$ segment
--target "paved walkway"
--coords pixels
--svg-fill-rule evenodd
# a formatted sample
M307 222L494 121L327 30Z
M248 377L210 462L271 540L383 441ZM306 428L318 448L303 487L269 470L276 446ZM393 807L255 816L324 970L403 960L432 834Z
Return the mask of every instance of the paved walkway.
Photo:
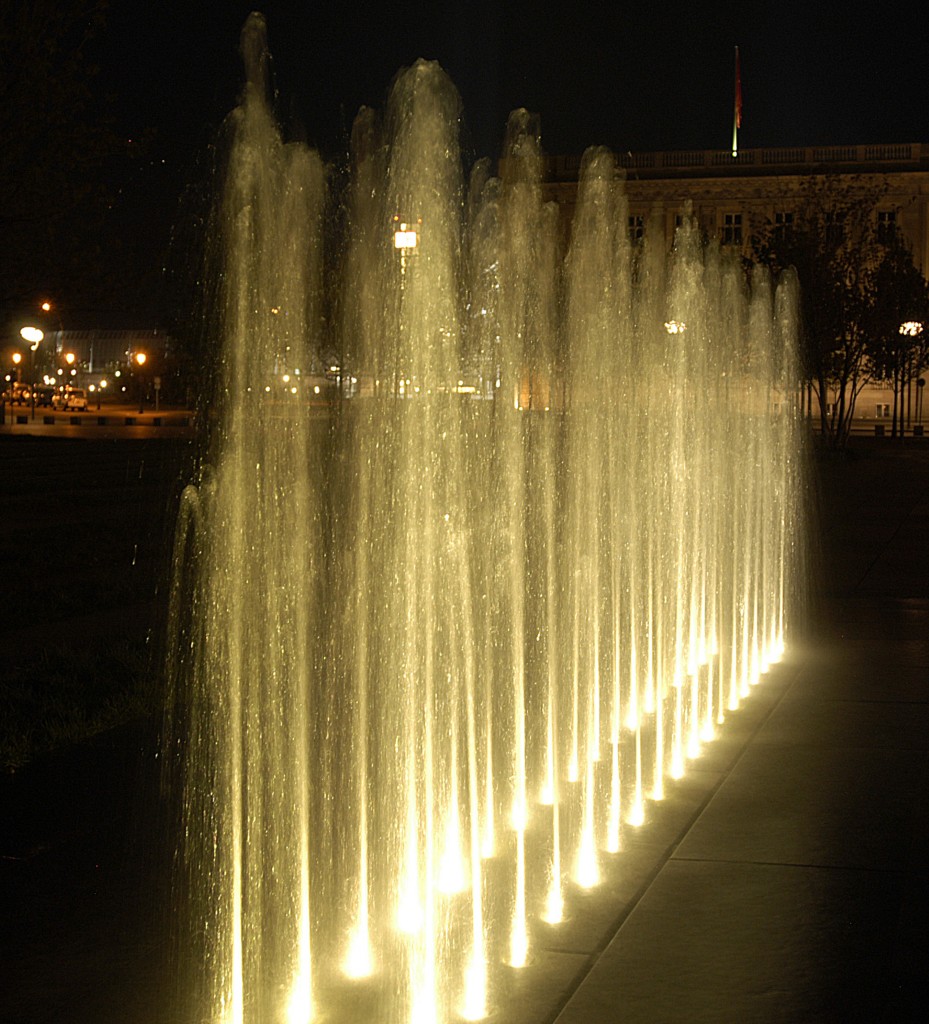
M925 1021L929 1012L929 590L929 453L891 456L871 446L850 462L823 467L824 544L818 572L826 594L810 639L771 675L727 726L726 738L705 757L666 811L680 828L659 853L641 889L618 909L618 928L590 950L572 994L547 1018L561 1024L665 1024L687 1022L782 1024Z

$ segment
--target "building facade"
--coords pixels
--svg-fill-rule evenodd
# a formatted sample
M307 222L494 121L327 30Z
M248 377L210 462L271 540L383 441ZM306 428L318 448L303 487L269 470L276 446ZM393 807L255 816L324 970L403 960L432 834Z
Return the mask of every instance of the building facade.
M740 150L735 158L730 151L712 150L617 154L616 159L625 174L628 205L628 228L631 238L641 237L645 230L663 230L668 247L687 205L706 235L749 256L752 237L765 230L789 230L813 181L829 179L839 190L877 191L881 196L876 208L878 233L898 230L906 241L920 270L929 277L929 143L863 145ZM573 218L582 157L548 157L545 174L546 198L558 202L566 236ZM893 396L889 387L869 383L859 397L855 417L866 430L891 418ZM909 426L921 421L921 396L914 387L905 412Z
M651 217L664 225L669 246L684 204L689 202L706 235L748 252L751 237L767 224L789 226L812 178L829 176L837 185L880 190L884 196L877 210L882 225L899 228L912 249L916 263L925 272L929 265L929 144L902 144L741 150L735 158L729 151L685 151L617 154L617 163L625 171L630 233L640 232ZM546 197L557 201L567 222L573 218L581 157L549 157L546 162Z

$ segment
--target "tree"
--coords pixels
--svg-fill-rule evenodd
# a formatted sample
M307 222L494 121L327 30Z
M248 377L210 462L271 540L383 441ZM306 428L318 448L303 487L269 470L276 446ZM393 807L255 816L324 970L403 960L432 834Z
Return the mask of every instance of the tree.
M882 256L874 275L874 305L868 356L874 378L889 382L893 392L892 435L902 437L904 432L904 397L908 389L929 366L929 285L913 261L911 252L897 231L886 242Z
M818 402L822 434L833 447L843 447L847 441L858 395L875 374L875 339L898 314L895 297L905 275L920 274L908 259L913 272L905 270L905 261L895 233L889 241L879 229L877 208L886 192L886 184L872 180L824 175L807 180L798 198L791 224L768 223L754 240L755 256L777 271L793 265L801 285L802 354L805 377ZM916 279L906 276L907 290Z

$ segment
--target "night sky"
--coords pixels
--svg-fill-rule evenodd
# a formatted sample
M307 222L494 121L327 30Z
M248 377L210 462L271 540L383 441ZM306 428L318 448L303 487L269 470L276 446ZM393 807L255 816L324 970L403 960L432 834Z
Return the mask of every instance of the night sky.
M929 18L893 3L881 5L882 22L862 18L857 8L825 2L729 2L605 4L572 0L547 13L540 0L436 0L382 4L355 1L269 0L259 8L266 14L280 117L287 133L319 147L327 161L344 164L352 122L362 104L382 108L393 76L420 57L438 60L457 85L463 101L462 144L465 162L499 155L508 113L521 105L540 116L543 146L551 154L580 154L588 145L604 144L619 152L661 149L726 149L730 145L734 97L734 46L740 48L743 106L740 148L927 141ZM183 322L190 299L175 293L177 283L196 276L195 243L209 198L214 140L241 91L240 30L254 3L249 0L109 0L105 26L93 49L100 71L93 87L102 115L114 125L118 139L141 141L134 158L122 171L98 247L113 266L95 290L50 269L34 287L55 294L72 324Z
M310 141L333 153L343 147L354 115L361 104L380 106L395 71L422 56L440 61L462 93L465 112L464 143L469 156L497 155L508 111L522 105L541 115L543 142L548 152L579 152L597 142L619 150L727 148L731 134L734 45L740 45L743 100L742 147L927 141L929 18L904 4L884 3L868 18L854 5L750 2L599 4L570 0L549 14L540 2L477 0L377 3L269 0L264 5L282 110L302 127ZM241 24L254 3L223 0L178 3L155 0L112 0L103 71L115 87L121 124L128 132L155 125L164 139L184 148L200 146L237 97L241 76L237 42Z

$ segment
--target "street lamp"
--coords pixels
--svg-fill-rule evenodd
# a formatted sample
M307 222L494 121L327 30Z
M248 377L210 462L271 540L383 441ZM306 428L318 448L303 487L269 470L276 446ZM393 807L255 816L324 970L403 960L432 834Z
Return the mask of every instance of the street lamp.
M44 332L40 329L34 326L25 326L20 331L21 338L29 344L31 356L30 365L31 418L34 420L35 416L35 353L39 345L44 338Z
M140 351L135 354L135 358L139 371L139 413L142 414L144 410L144 397L143 384L141 370L145 363L147 358L146 353Z
M899 325L899 335L915 338L923 331L924 324L919 321L907 321ZM910 411L910 401L912 394L910 387L912 383L910 353L905 353L906 362L907 410L907 419L912 422L909 415ZM900 423L901 437L903 433L903 413L901 408ZM921 393L917 390L917 406L919 411ZM901 384L901 404L903 398Z

